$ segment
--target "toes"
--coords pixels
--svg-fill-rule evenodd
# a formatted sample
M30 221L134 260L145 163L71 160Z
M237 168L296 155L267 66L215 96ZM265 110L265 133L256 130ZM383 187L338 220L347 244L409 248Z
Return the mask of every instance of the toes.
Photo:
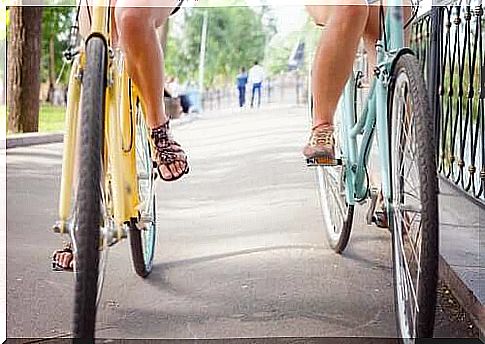
M176 177L181 173L178 170L177 162L176 162L174 163L173 163L169 165L170 171L171 171L173 176Z
M66 268L70 266L72 254L66 252L61 255L61 260L60 265L64 268Z
M177 161L177 169L179 173L180 174L184 172L184 166L183 162L179 161Z
M74 267L75 265L75 261L73 252L67 251L69 252L59 251L55 251L53 254L53 262L59 267L63 269L69 269Z
M58 252L60 253L56 253L55 260L56 264L62 267L64 267L64 263L65 257L64 259L65 253L63 252Z
M170 170L165 165L161 165L160 169L161 171L162 177L165 179L171 179L173 176Z

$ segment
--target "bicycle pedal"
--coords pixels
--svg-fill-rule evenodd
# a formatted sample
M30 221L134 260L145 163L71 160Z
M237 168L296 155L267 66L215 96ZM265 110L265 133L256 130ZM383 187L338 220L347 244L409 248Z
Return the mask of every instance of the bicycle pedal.
M323 166L335 166L342 165L342 159L333 158L325 157L315 157L313 158L308 158L306 159L307 165L308 167Z
M56 233L62 233L63 231L64 226L60 222L56 222L52 227L52 230Z

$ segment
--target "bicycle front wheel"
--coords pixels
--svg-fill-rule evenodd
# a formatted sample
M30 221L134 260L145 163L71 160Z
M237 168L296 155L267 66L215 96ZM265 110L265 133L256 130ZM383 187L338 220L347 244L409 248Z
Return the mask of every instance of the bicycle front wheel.
M139 218L131 222L130 226L129 237L131 248L132 258L135 271L140 277L147 277L150 273L152 269L154 255L156 236L156 198L154 181L155 177L148 134L148 130L141 104L138 100L136 116L136 160L138 192L140 202L139 213Z
M393 260L397 327L401 338L407 343L413 343L415 338L431 337L433 333L438 273L438 216L437 181L433 132L433 119L431 115L425 84L416 58L408 53L399 57L394 68L390 98L390 142L391 146L390 155L391 166L392 206L389 216L393 239Z
M354 206L347 204L345 196L345 166L317 166L317 177L319 189L319 199L322 211L324 221L326 237L330 247L337 253L342 253L349 241L352 225L354 210Z
M91 37L86 46L86 64L84 70L82 85L81 114L81 145L79 160L79 175L76 206L77 214L76 218L77 226L74 234L76 247L75 301L74 310L73 333L75 338L89 339L94 338L98 284L100 227L102 222L102 155L104 144L104 125L106 81L106 47L104 41L97 37Z

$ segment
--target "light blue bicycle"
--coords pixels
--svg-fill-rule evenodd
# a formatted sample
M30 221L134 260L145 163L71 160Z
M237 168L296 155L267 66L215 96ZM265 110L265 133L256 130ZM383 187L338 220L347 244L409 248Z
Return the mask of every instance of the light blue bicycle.
M362 89L360 81L361 72L357 72L350 77L340 101L336 121L336 152L341 154L332 162L316 159L307 160L309 166L316 166L321 204L329 245L339 254L344 250L349 240L353 221L355 204L370 200L370 213L374 212L376 201L376 193L371 191L368 166L370 150L375 136L377 136L382 195L392 236L394 283L397 325L400 337L407 343L413 343L415 338L431 337L433 333L438 271L438 190L435 157L433 121L427 96L427 91L418 61L411 50L404 45L404 21L401 0L390 0L385 10L381 5L382 31L380 40L376 43L377 55L377 64L366 102L362 106L362 110L358 112L357 95Z

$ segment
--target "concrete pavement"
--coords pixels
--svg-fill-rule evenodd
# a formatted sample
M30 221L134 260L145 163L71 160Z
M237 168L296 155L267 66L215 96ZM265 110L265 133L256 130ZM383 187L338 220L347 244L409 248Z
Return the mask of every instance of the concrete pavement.
M179 182L158 184L158 236L154 270L150 278L141 281L132 271L127 241L110 249L106 282L99 312L97 336L107 338L207 338L289 336L294 337L343 336L393 337L395 333L389 233L363 224L362 216L357 216L350 245L343 257L334 254L325 243L313 171L306 167L300 151L308 135L304 108L285 107L254 111L214 113L175 127L175 135L188 151L192 172ZM9 149L7 155L7 332L9 337L45 337L69 335L72 306L73 275L50 272L50 253L61 245L59 238L48 230L56 219L61 159L61 143ZM466 324L453 320L439 307L436 335L448 337L467 336Z

